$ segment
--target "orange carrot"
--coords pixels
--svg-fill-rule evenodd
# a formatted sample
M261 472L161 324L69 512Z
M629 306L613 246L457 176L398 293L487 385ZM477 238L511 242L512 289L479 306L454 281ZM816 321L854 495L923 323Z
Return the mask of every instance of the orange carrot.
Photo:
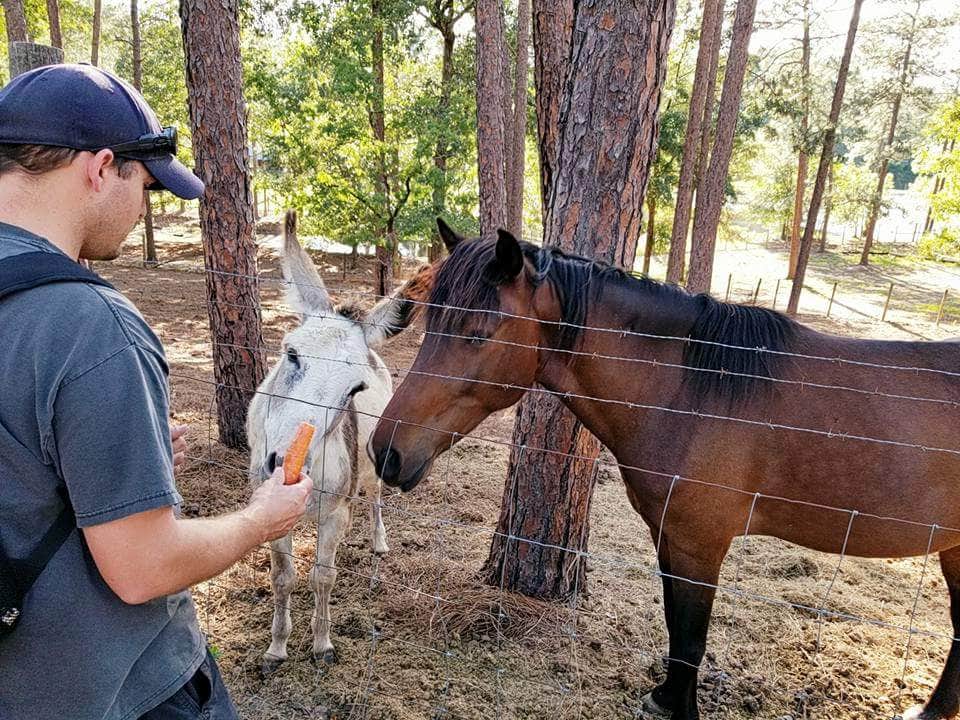
M315 429L311 423L301 422L298 428L294 439L289 447L283 463L285 479L284 484L295 484L298 480L306 458Z

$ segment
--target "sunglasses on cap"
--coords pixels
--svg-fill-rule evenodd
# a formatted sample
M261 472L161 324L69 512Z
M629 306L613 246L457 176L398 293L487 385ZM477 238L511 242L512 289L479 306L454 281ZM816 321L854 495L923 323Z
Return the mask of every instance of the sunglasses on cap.
M168 154L176 156L177 150L177 131L175 126L166 126L158 133L152 133L144 134L135 140L109 146L115 155L131 159L149 159Z

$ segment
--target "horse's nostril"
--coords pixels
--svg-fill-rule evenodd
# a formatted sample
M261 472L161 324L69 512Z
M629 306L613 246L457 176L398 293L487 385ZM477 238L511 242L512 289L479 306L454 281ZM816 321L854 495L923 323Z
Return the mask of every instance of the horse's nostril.
M402 462L400 453L392 448L387 448L378 453L376 470L381 478L389 483L397 479L400 473L402 466Z
M271 452L268 456L266 462L266 466L269 473L273 473L277 466L277 452Z

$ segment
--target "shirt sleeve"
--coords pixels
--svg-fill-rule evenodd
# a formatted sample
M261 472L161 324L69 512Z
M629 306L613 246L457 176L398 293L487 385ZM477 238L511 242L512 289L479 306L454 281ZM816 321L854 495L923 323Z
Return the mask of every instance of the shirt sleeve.
M79 528L96 525L155 508L179 504L181 500L174 483L168 412L169 403L166 372L159 358L133 342L76 377L64 381L57 394L52 425L56 461L67 487Z

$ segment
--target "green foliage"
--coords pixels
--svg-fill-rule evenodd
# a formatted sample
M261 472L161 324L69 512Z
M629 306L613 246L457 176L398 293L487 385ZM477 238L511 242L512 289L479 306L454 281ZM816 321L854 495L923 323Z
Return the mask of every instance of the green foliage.
M918 254L922 257L933 260L937 260L945 258L960 258L960 232L949 228L942 228L937 233L925 233L918 244Z

